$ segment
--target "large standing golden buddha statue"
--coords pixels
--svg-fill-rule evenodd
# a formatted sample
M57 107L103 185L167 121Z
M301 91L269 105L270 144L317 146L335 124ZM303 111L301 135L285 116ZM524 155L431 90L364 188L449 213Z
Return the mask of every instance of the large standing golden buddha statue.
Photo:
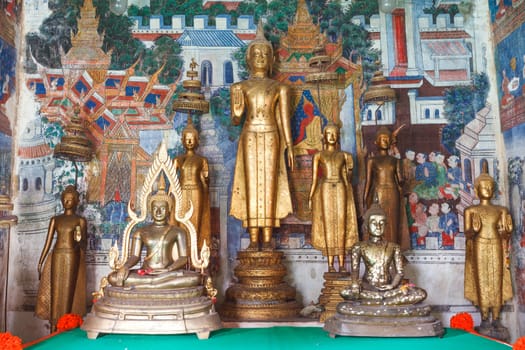
M481 203L466 208L464 212L464 230L466 239L464 295L467 299L480 308L481 314L481 325L476 329L480 333L506 341L510 339L509 331L501 324L500 313L502 304L513 297L510 274L510 270L506 265L508 241L513 229L513 221L506 207L491 204L495 186L494 180L484 167L483 171L475 181L475 191ZM492 322L489 320L492 314Z
M250 72L250 79L231 85L231 113L232 123L238 125L244 115L245 120L239 141L234 178L230 214L242 221L244 227L248 228L250 243L248 250L259 251L259 235L262 228L262 250L271 250L272 228L280 225L280 220L293 211L284 158L286 147L289 166L293 169L293 153L290 122L290 90L288 86L270 78L271 69L274 61L272 44L265 39L261 23L259 23L256 39L250 43L247 50L246 59Z

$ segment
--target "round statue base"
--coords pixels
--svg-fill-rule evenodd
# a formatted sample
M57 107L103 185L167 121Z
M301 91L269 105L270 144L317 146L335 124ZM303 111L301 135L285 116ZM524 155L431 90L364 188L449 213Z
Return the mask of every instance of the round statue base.
M235 268L234 273L239 282L229 287L226 292L226 299L220 310L222 319L249 321L293 320L298 317L301 306L295 299L296 291L283 280L286 275L286 269L282 262L283 252L267 251L258 252L242 251L238 253L239 265Z
M337 335L347 336L380 337L425 337L436 336L440 337L445 333L441 322L430 315L430 307L422 305L379 306L357 305L351 302L343 302L338 305L335 316L326 320L324 328L333 338Z
M104 289L104 296L94 304L91 312L87 315L81 328L87 332L88 339L96 339L99 333L158 334L180 334L195 333L199 339L207 339L211 331L221 329L221 322L218 314L215 310L211 300L203 295L203 286L185 288L157 290L137 289L131 289L109 286Z

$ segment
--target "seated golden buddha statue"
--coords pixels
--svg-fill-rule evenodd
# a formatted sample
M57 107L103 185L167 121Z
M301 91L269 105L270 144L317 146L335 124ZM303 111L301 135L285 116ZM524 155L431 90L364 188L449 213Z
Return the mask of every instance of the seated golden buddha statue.
M427 296L426 291L404 281L401 247L396 243L385 241L383 237L387 218L385 212L377 203L377 199L365 213L365 221L368 227L369 241L355 243L351 250L352 262L352 269L349 287L342 290L340 294L346 301L342 302L337 305L335 316L327 320L324 327L333 336L338 335L361 336L386 336L391 337L412 336L417 337L442 335L444 331L441 322L430 315L430 306L420 304ZM365 266L364 274L360 278L360 268L361 263Z
M195 286L201 284L201 274L185 270L188 260L185 231L178 227L169 225L168 221L173 207L173 200L165 191L164 177L160 177L159 186L156 194L152 195L149 201L150 212L153 223L138 229L132 235L131 242L130 255L122 266L108 276L108 280L111 285L121 287L156 289L175 288ZM142 248L146 248L146 255L140 269L132 269L140 260Z
M177 334L182 333L196 333L200 339L208 338L210 332L221 327L220 319L214 308L213 303L217 292L208 276L206 287L203 282L206 278L203 272L208 265L210 252L205 240L199 256L197 249L197 233L190 220L193 210L192 204L185 213L182 208L182 193L175 166L168 155L166 145L161 143L139 194L139 215L128 205L129 222L124 231L122 241L121 258L117 247L111 248L109 262L113 272L102 279L100 290L93 294L97 299L90 314L85 319L82 327L87 333L89 338L95 338L101 333ZM170 223L173 218L186 229ZM152 223L144 224L149 217ZM190 270L192 266L196 271Z

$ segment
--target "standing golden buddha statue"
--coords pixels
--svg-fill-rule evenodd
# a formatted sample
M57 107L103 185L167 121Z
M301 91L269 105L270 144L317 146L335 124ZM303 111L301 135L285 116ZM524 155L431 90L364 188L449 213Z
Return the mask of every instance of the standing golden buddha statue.
M476 329L479 333L506 341L510 339L509 331L501 324L500 313L502 304L513 297L509 267L505 265L508 252L508 241L513 229L512 219L506 207L490 203L494 193L494 180L487 172L486 166L475 181L475 191L481 203L466 208L464 212L464 229L466 238L465 269L465 279L464 288L465 298L469 300L481 310L481 325ZM490 322L490 314L492 314L492 322Z
M244 227L248 228L250 243L248 250L255 251L259 250L259 235L262 228L262 250L271 250L272 228L280 225L280 220L293 211L284 158L286 147L289 166L293 169L294 160L290 122L290 87L270 78L271 69L274 61L273 50L270 42L265 39L261 23L259 23L256 38L249 44L246 55L246 61L250 71L249 79L232 85L230 92L231 96L231 116L233 124L238 125L244 114L245 122L239 140L235 169L230 214L242 221Z
M338 149L339 135L339 128L334 124L330 124L325 127L323 134L324 138L324 150L315 154L313 158L312 175L312 184L309 199L309 205L312 209L312 245L328 257L329 272L335 272L334 262L336 255L338 258L339 272L346 272L345 265L345 256L347 251L358 241L356 212L352 187L349 180L353 166L352 155Z
M65 188L61 195L61 201L64 209L64 213L51 218L45 243L38 264L38 271L40 282L35 313L38 318L50 320L51 326L51 331L55 331L58 319L63 315L69 313L84 315L86 311L86 296L85 252L87 244L87 224L85 218L75 214L79 200L79 194L74 186L70 185ZM56 231L56 241L52 251L49 251L55 235Z
M210 207L208 188L209 184L209 168L207 159L195 153L195 149L199 144L199 135L190 118L188 124L184 129L182 133L182 144L187 152L175 158L174 164L179 173L182 193L182 209L185 213L190 207L190 202L193 207L193 212L190 220L195 228L197 233L198 245L199 252L205 240L209 246L211 244Z
M221 317L226 319L245 320L271 320L297 317L300 308L295 290L285 282L286 268L282 262L283 252L274 250L272 244L272 229L280 225L280 220L293 211L285 161L286 151L289 166L293 169L294 161L290 123L290 87L270 78L274 58L271 43L265 39L261 22L259 22L256 37L247 48L246 59L250 72L249 79L232 85L230 92L231 96L231 113L232 123L238 125L244 115L245 122L239 140L232 190L230 214L241 221L244 228L248 228L250 243L246 251L239 251L237 257L239 264L233 269L237 281L226 290L226 297L221 310Z
M364 202L367 208L370 208L377 194L378 203L385 211L388 219L384 234L386 241L393 242L401 245L402 250L409 248L408 243L408 231L406 227L406 218L401 203L401 194L402 168L398 159L388 154L392 139L390 131L385 127L381 127L377 132L375 141L378 151L375 155L368 159L366 170L366 179L364 193Z

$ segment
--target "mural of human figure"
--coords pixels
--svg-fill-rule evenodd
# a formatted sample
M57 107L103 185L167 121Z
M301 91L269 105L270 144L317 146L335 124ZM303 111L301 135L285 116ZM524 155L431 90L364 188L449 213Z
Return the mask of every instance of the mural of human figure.
M402 161L403 183L403 195L408 196L412 191L415 185L415 171L416 165L414 161L415 157L415 152L412 150L406 150L405 153L405 157Z
M441 205L441 214L439 224L442 232L441 237L440 248L442 249L449 250L454 249L454 240L455 236L459 233L459 223L458 218L456 213L451 212L451 208L449 202L443 202Z
M446 180L447 169L445 164L444 163L445 159L444 155L438 152L431 152L429 156L429 160L433 163L436 169L436 178L437 184L438 186L442 186L445 184Z
M415 211L413 215L414 219L414 225L416 229L415 245L412 246L413 248L418 249L424 249L426 240L426 237L428 233L428 228L426 225L427 220L426 209L425 205L421 203L417 203L415 207Z
M461 169L459 166L459 159L456 155L452 155L447 158L447 163L448 167L447 172L447 181L445 185L441 190L443 198L448 199L457 199L459 195L459 192L463 183L462 178L462 174Z
M502 70L502 75L501 90L503 95L501 99L501 105L502 107L506 107L510 105L513 101L514 100L514 96L510 93L509 85L510 81L506 73L506 70Z
M416 156L416 161L417 163L415 171L415 179L418 183L414 188L414 192L416 192L420 198L425 199L437 199L438 197L437 192L438 188L437 177L437 170L435 165L431 162L427 160L427 156L423 153L418 153Z
M440 226L440 219L439 215L440 211L440 207L438 203L435 202L429 205L428 211L429 215L427 218L426 224L428 228L427 238L426 243L426 249L439 249L439 242L441 242L441 236L442 232Z

